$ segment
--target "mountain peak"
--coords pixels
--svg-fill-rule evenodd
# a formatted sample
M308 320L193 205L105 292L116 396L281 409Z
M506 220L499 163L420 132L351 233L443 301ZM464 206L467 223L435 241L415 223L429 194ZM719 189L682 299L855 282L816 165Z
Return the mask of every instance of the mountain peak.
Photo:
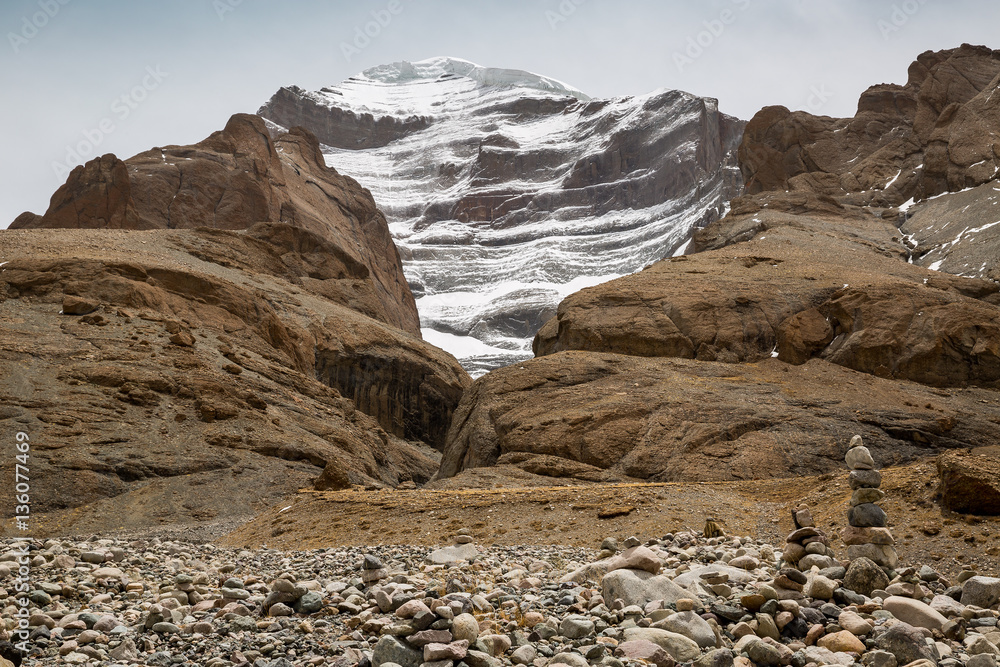
M478 87L517 88L531 89L562 96L574 97L582 101L589 101L590 97L581 91L555 79L522 70L488 67L484 67L470 61L453 57L435 57L415 62L403 61L372 67L349 79L349 81L364 81L393 84L441 81L458 78L464 78L475 82Z

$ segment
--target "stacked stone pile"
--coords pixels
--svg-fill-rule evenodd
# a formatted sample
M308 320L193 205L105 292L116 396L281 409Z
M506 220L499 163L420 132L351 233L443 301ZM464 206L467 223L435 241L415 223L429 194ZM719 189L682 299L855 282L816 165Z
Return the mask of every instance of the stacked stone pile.
M899 558L893 545L895 541L888 527L888 518L885 512L877 503L886 495L881 489L881 474L875 469L875 463L870 452L863 444L861 436L857 435L852 438L845 460L850 469L849 484L853 492L848 513L848 526L842 530L841 537L848 546L847 556L851 560L866 558L880 566L891 569L896 567Z
M785 563L798 570L807 571L813 567L824 568L838 565L834 558L834 553L829 544L829 539L825 532L816 526L810 511L806 505L800 505L792 512L794 529L786 538L786 542L782 557Z

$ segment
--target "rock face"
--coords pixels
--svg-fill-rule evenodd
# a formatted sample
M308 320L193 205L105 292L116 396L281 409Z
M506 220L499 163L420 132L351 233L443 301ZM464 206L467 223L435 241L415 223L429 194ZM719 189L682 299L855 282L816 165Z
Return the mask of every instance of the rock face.
M969 389L943 397L928 387L867 376L818 359L796 367L771 358L752 365L581 352L562 352L498 370L478 379L463 397L453 419L439 475L448 478L466 469L508 463L539 475L596 482L641 479L653 481L722 480L816 474L837 469L843 459L840 443L853 436L858 419L867 426L863 432L870 449L886 466L912 460L938 448L968 446L1000 438L998 406L987 389Z
M832 199L843 205L895 208L910 199L922 199L975 186L994 180L1000 170L1000 150L991 138L1000 130L1000 99L992 94L1000 87L1000 52L985 47L965 45L954 50L922 53L910 67L906 85L883 84L871 87L860 97L857 115L851 119L833 119L773 106L763 109L747 124L739 155L748 196L770 191L789 203L800 190Z
M0 233L0 373L5 379L0 417L30 435L35 473L33 500L38 513L87 506L73 521L122 521L130 527L154 523L164 516L180 522L244 514L322 476L321 485L421 483L434 473L450 415L469 380L454 358L419 339L415 310L384 222L366 191L322 165L315 140L302 130L272 142L258 117L243 115L199 145L155 150L125 161L107 155L74 170L44 216L21 216L22 229ZM161 206L163 192L174 192L178 208Z
M952 52L923 55L911 69L911 82L894 94L899 100L915 98L914 108L874 104L895 87L881 86L863 96L858 119L841 121L765 108L748 126L738 155L748 191L733 201L731 214L694 233L689 255L663 260L635 274L586 289L567 297L533 340L537 360L497 372L467 393L449 435L441 476L510 456L550 455L642 479L720 479L737 474L736 460L752 475L792 475L833 470L833 451L814 437L782 455L779 441L798 443L806 423L813 420L812 434L849 438L841 409L857 400L856 389L863 385L884 393L916 391L920 385L942 388L980 387L987 405L994 405L1000 374L1000 285L993 281L939 273L914 263L912 241L896 227L904 220L897 207L905 201L982 183L994 177L970 162L963 177L955 171L965 158L943 165L933 161L941 145L957 148L979 135L975 156L994 150L990 134L965 133L974 117L948 115L989 103L1000 63L993 51L964 46ZM954 427L966 417L937 415L934 428L910 428L919 402L901 408L878 433L863 433L877 459L888 465L907 459L914 447L953 448ZM808 374L835 372L841 381L808 400L796 389ZM926 160L928 172L910 178L904 168L911 160ZM996 434L981 437L968 435L968 447L995 444ZM799 422L796 405L825 406ZM859 409L869 415L889 404L881 397ZM953 112L927 115L946 100ZM985 112L974 116L986 121L997 117ZM627 362L606 353L632 357Z
M196 145L155 148L123 161L109 153L73 170L66 183L55 192L44 216L23 213L9 228L14 229L66 228L71 229L189 229L203 227L230 230L245 229L259 222L281 223L310 233L280 230L282 243L303 256L299 269L306 278L357 281L357 286L335 297L351 307L419 337L419 318L387 225L369 192L325 165L316 137L298 127L272 141L260 117L237 113L224 128Z
M1000 461L996 457L948 452L938 458L938 469L941 481L938 491L942 505L955 512L983 515L1000 515Z
M415 63L404 62L372 68L333 87L310 93L295 87L281 89L257 112L278 127L305 126L319 136L330 163L370 188L391 223L429 337L481 372L529 356L530 338L553 313L559 300L578 288L633 271L670 254L697 228L720 217L725 203L741 190L734 156L744 123L718 112L716 101L669 90L634 98L594 100L560 82L525 72L481 67L465 61L439 58Z

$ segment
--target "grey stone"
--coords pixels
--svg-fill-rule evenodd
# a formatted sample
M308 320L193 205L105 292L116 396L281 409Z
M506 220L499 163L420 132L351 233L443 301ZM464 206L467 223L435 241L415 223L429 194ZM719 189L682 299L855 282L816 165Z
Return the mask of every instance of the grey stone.
M503 663L497 659L485 652L469 649L463 662L464 662L470 667L502 667ZM382 667L386 667L384 664Z
M863 503L850 508L848 512L848 521L851 526L858 527L883 527L887 525L887 516L883 509L874 503Z
M732 650L725 648L720 648L715 650L710 651L694 662L694 667L733 667L734 663L734 656Z
M967 638L966 649L970 655L977 655L984 654L996 656L1000 654L1000 649L983 635L971 635Z
M151 628L152 631L157 633L172 634L180 633L180 628L176 625L169 622L162 621L154 624Z
M693 611L682 611L654 623L651 627L667 630L684 636L694 641L702 648L712 648L716 646L716 636L710 624Z
M758 639L749 643L746 647L746 653L756 665L776 666L781 664L781 654L778 649Z
M891 568L895 568L898 563L898 555L893 545L863 544L860 545L852 545L848 547L848 559L854 560L862 558L866 558L881 566Z
M967 662L965 667L998 667L998 662L995 656L988 653L981 653L976 655L971 656Z
M1000 600L1000 578L996 578L981 576L974 576L965 580L962 586L961 604L966 605L975 605L984 608L990 608Z
M879 488L881 484L881 475L878 471L872 470L853 470L849 473L848 480L850 488L855 490L861 488Z
M229 622L229 629L234 632L245 631L257 631L256 621L252 618L245 616L234 616Z
M402 667L419 667L423 661L423 652L412 648L396 637L390 636L382 636L376 644L373 650L371 660L373 667L381 667L386 663L394 663Z
M940 630L947 621L945 617L928 605L918 600L899 596L891 596L883 601L883 610L890 612L896 618L913 626L925 628L931 630Z
M877 647L893 654L898 664L906 665L917 660L929 660L933 663L937 661L934 652L925 641L923 633L918 629L904 622L900 622L895 624L875 640Z
M625 628L624 635L625 641L644 640L650 641L664 649L673 659L679 662L692 662L702 655L700 648L696 642L682 635L657 628L637 628Z
M595 631L595 623L588 617L577 615L569 615L560 623L559 630L560 635L569 639L580 639L586 637Z
M870 470L874 468L875 463L869 450L864 445L850 448L845 456L845 461L851 470Z
M514 664L523 665L531 665L537 656L537 652L534 646L530 644L527 644L516 649L511 655L511 660Z
M889 578L878 565L869 559L861 557L852 561L845 575L843 586L863 595L870 596L873 590L882 589L889 585Z
M879 650L873 650L865 653L862 657L862 664L866 667L897 667L897 661L894 655L890 652Z
M297 613L304 613L309 614L317 612L321 610L323 606L323 599L320 594L314 591L308 591L294 603L293 607Z
M850 506L856 506L862 504L878 502L885 497L885 492L877 488L859 488L853 492L850 502Z
M611 572L604 576L601 586L602 594L607 604L611 604L616 600L622 600L625 606L636 605L643 607L650 602L656 600L663 600L667 602L675 602L679 599L690 597L690 593L679 586L666 575L654 575L646 571L622 569Z
M426 556L426 561L432 564L446 565L464 563L476 559L480 555L478 549L472 544L465 544L441 548L433 551Z

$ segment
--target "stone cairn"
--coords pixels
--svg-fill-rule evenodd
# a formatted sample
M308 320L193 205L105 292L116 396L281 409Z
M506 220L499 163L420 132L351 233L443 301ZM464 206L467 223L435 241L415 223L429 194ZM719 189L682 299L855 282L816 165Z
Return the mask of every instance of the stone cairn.
M884 510L876 503L884 498L885 494L880 488L882 475L874 468L874 460L869 450L864 446L860 435L854 435L844 459L850 469L849 484L853 492L848 513L848 526L842 530L841 537L848 546L848 558L852 561L859 558L868 558L880 566L891 569L896 567L898 560L893 537L887 525L887 516Z
M362 564L362 580L365 586L370 586L389 576L389 572L378 558L372 555L366 554Z
M786 564L799 570L809 571L814 565L822 569L836 564L833 559L834 554L829 545L829 539L822 529L816 527L811 513L806 505L802 504L792 511L794 530L786 538L786 543L782 556Z

